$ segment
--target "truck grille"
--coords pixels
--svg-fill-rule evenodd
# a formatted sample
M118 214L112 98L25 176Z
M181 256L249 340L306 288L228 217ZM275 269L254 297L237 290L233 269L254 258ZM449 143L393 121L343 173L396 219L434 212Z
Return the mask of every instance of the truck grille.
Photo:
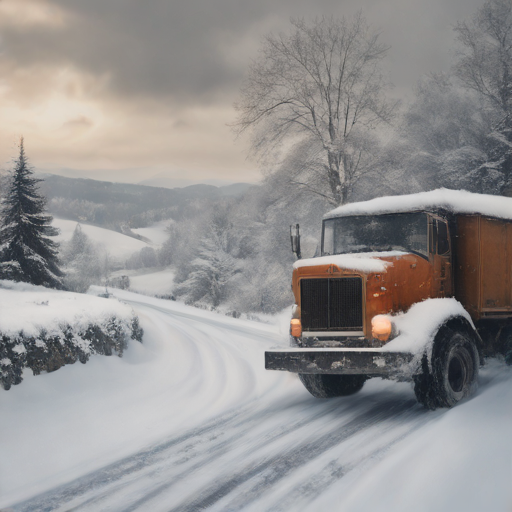
M301 304L301 323L304 331L320 331L324 330L345 331L361 331L363 327L362 296L362 279L358 277L345 278L303 279L300 282Z

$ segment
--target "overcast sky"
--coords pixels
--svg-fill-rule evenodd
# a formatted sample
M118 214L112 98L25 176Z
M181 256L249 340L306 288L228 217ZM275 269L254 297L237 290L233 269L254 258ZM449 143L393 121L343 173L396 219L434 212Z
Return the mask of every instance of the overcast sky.
M290 17L341 16L351 17L361 7L369 23L381 30L381 40L392 46L384 66L395 86L393 95L404 98L410 97L415 83L424 72L448 70L453 57L454 37L452 28L456 21L469 18L483 2L479 0L0 0L0 161L6 169L16 152L16 141L23 135L28 156L36 169L62 174L124 182L139 182L163 173L175 179L177 185L193 181L256 182L260 177L257 164L247 158L247 140L236 140L228 126L235 118L234 104L249 61L256 56L262 36L271 31L287 31Z

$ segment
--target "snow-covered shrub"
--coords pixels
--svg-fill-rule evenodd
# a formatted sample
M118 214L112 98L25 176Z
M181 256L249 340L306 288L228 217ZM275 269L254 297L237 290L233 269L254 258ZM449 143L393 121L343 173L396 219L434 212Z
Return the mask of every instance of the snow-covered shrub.
M61 254L61 258L65 266L65 276L63 281L66 289L70 291L82 293L86 292L91 284L99 284L104 270L100 257L99 251L84 232L79 224L77 224L70 241L64 244Z
M157 254L155 250L151 247L143 247L140 251L133 253L127 260L125 266L128 269L135 269L156 267L159 263Z
M59 292L29 285L0 281L0 384L5 390L21 382L23 369L30 368L35 375L45 372L54 371L67 364L74 364L77 360L85 364L92 354L112 355L114 353L121 357L130 339L141 342L143 333L137 318L129 307L113 299L106 299L66 292Z

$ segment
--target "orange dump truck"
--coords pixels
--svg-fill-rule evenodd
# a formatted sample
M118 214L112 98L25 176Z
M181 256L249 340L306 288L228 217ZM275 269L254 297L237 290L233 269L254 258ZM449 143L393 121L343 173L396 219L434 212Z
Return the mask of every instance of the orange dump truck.
M309 259L300 259L294 264L292 286L295 299L290 328L292 347L266 351L265 358L266 369L295 372L311 395L322 398L352 394L360 390L367 379L376 376L401 380L413 380L417 400L429 408L450 407L471 393L477 380L479 366L484 355L501 351L506 354L512 347L512 199L443 189L419 194L381 198L340 207L324 215L322 231L321 256ZM298 230L292 237L292 246L300 258L300 240Z

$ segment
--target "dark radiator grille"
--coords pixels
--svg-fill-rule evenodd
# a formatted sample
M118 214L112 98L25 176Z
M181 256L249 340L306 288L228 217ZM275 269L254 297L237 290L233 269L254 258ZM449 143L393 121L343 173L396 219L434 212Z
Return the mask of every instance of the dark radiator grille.
M335 330L339 331L362 330L363 319L362 310L362 278L350 278L301 279L300 283L301 299L301 320L303 330L308 331Z

